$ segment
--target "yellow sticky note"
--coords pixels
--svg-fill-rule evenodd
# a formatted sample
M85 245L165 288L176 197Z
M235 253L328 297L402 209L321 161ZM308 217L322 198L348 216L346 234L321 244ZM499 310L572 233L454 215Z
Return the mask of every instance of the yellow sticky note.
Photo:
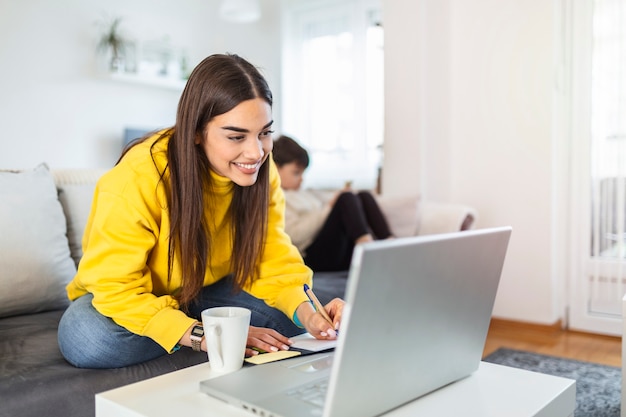
M298 351L279 351L273 352L259 354L245 359L246 362L258 365L293 357L298 356L302 353Z

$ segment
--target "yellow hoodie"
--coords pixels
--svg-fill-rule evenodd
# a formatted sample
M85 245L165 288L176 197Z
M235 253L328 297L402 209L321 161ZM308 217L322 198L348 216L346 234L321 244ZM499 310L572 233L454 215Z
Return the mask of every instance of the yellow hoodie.
M170 282L168 276L169 215L165 193L160 174L167 162L166 153L168 140L157 141L158 134L129 150L121 162L98 180L82 244L84 253L76 276L67 286L68 297L72 300L88 293L94 294L93 304L97 311L134 333L152 338L167 351L171 351L185 332L196 321L179 310L179 304L172 296L181 286L180 264L175 261ZM303 290L303 284L311 285L312 274L284 231L284 195L280 187L278 172L270 156L266 163L270 163L270 200L267 241L260 267L260 275L246 291L292 318L298 305L308 300ZM212 172L215 187L205 201L215 201L207 215L213 243L204 282L205 287L229 274L231 250L230 221L226 213L232 198L233 182Z

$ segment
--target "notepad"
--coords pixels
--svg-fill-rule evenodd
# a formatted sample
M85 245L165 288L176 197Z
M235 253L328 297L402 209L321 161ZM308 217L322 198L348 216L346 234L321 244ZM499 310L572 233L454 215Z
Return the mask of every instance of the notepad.
M245 359L246 362L257 365L276 361L293 357L301 355L301 352L297 351L278 351L276 352L272 352L262 353Z
M317 339L309 333L304 333L290 338L291 341L294 342L291 346L291 348L299 349L305 351L316 352L320 352L325 350L334 349L337 343L337 340L323 340Z

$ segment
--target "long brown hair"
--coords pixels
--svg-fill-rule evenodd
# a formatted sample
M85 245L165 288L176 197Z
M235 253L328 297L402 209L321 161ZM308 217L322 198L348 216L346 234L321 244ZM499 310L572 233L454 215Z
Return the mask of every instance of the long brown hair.
M192 302L202 288L206 272L208 255L212 242L207 223L206 209L213 204L204 200L204 190L211 187L210 165L203 147L196 144L196 137L204 137L207 125L214 117L229 111L244 101L260 97L272 106L273 101L272 94L265 79L253 65L237 55L220 55L208 56L192 72L179 102L175 130L169 142L168 155L170 174L169 206L170 218L170 265L176 254L180 255L183 285L178 298L183 307ZM229 209L233 244L231 260L231 265L235 287L241 289L254 280L258 274L267 228L269 197L269 164L267 160L260 169L256 183L248 188L233 184L233 198Z
M192 71L179 101L175 126L164 135L171 134L167 153L169 173L161 172L167 195L170 220L170 235L168 265L168 279L171 279L173 262L177 256L180 261L183 288L176 295L181 307L186 308L201 291L209 262L208 258L213 241L209 231L207 212L216 202L205 201L206 191L211 189L210 164L202 146L196 144L196 138L204 137L207 125L214 117L227 112L246 100L260 98L272 106L273 100L268 84L257 68L241 57L229 54L216 54L206 58ZM231 259L232 278L236 289L240 290L253 281L258 275L267 229L269 198L269 163L267 159L261 167L255 185L243 187L233 183L233 196L229 212L233 245Z

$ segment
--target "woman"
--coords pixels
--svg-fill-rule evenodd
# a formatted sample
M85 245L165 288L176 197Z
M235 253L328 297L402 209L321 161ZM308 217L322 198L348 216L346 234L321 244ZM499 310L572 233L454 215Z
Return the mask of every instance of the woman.
M146 361L185 346L206 352L206 341L201 336L201 310L222 305L239 305L253 310L246 355L256 354L256 350L275 351L289 348L289 336L306 331L321 339L334 338L341 319L343 300L333 300L325 307L334 323L328 323L309 303L302 285L311 283L311 273L283 230L284 196L280 188L277 170L269 156L272 149L272 95L266 81L254 66L236 55L212 55L200 63L192 72L179 102L175 126L131 144L114 167L98 181L83 241L84 254L75 277L66 288L71 302L59 325L59 346L66 359L77 367L100 368L122 367Z
M304 172L309 164L308 152L292 138L283 135L274 141L273 158L277 166L286 199L285 230L300 251L306 264L314 271L340 271L349 269L355 245L377 239L387 239L393 237L387 221L373 195L365 191L354 193L348 186L339 192L328 202L321 199L317 193L300 190Z

